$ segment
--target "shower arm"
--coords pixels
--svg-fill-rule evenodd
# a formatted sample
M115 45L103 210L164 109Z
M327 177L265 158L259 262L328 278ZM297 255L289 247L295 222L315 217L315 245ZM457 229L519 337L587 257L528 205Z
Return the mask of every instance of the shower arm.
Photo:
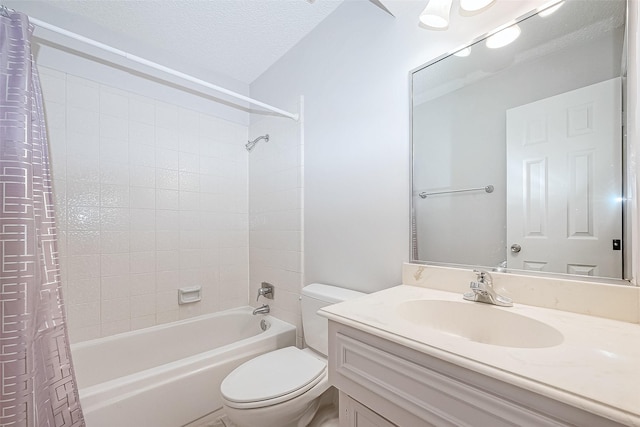
M260 136L251 141L247 141L249 142L245 145L246 150L250 152L260 140L265 140L265 142L269 142L269 134L265 134L267 135Z

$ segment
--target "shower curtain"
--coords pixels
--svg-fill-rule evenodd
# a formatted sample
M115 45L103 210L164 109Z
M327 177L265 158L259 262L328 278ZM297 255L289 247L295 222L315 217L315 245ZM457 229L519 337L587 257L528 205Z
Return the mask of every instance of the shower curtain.
M33 29L25 15L0 9L0 286L0 317L2 322L0 334L0 427L23 427L84 426L71 360L61 289L52 188L42 98L38 76L31 52L30 40Z

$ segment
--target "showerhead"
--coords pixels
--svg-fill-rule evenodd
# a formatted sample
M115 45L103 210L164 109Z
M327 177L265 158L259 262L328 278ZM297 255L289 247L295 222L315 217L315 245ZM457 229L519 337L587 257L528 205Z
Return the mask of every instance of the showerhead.
M249 142L245 145L245 147L247 150L247 151L251 152L252 150L259 141L263 139L267 142L269 141L269 135L267 134L262 136L261 136L251 141L247 141Z

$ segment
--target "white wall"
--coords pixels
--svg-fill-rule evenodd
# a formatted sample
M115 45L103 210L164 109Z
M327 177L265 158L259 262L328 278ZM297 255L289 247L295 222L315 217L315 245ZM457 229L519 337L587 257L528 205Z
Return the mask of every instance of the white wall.
M401 1L389 2L396 19L374 7L367 1L347 1L295 47L251 85L251 96L293 111L301 94L305 96L304 217L305 283L321 282L369 292L401 283L401 263L409 259L410 136L409 129L409 71L544 2L539 0L515 1L499 0L489 9L476 17L461 17L454 6L452 23L448 31L430 31L418 27L418 17L426 2Z

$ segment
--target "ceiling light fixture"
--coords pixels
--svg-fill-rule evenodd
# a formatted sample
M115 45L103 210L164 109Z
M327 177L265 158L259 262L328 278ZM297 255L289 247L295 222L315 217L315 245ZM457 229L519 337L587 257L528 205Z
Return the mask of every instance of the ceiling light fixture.
M517 24L506 28L494 34L487 38L485 43L488 48L494 49L503 47L511 43L516 40L519 36L521 32L520 28Z
M563 0L558 3L541 11L537 14L541 17L546 17L552 14L562 7L565 3L564 0Z
M426 7L420 15L420 21L428 27L440 29L447 28L449 24L449 16L453 0L430 0Z
M468 12L475 12L483 9L494 3L495 0L460 0L460 8Z

